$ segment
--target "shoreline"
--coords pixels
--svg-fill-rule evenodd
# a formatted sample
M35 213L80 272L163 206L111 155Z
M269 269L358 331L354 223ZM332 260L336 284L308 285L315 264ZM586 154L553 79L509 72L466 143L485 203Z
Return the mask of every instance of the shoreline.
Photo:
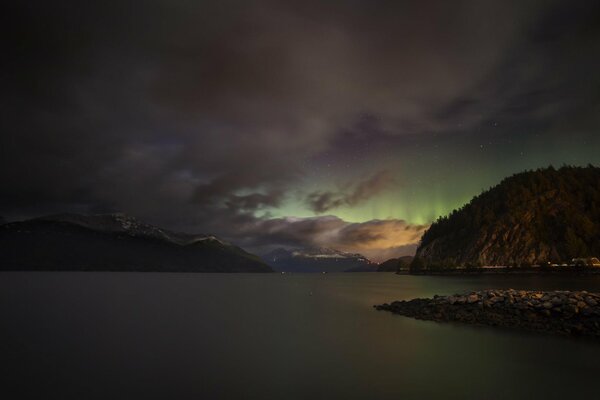
M487 269L483 268L463 269L429 270L416 272L404 271L397 271L396 274L401 275L427 276L430 275L442 276L465 275L600 275L600 268L575 269L543 268L527 268L508 267L504 268L491 268Z
M592 293L585 291L531 291L509 289L505 290L484 290L446 296L435 296L431 298L406 300L372 306L378 310L389 311L393 313L417 319L441 322L456 322L474 325L499 327L570 336L580 336L600 340L600 293Z

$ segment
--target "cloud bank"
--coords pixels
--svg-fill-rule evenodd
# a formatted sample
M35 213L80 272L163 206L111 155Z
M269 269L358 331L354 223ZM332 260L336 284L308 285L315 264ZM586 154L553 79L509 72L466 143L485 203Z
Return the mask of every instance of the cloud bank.
M361 223L351 223L334 216L320 216L309 218L275 218L249 221L245 224L241 225L234 237L236 242L261 254L278 247L330 247L345 251L359 252L376 261L383 261L388 258L413 254L422 235L428 226L422 225L414 225L402 220L373 220Z
M310 209L317 213L321 214L344 205L352 207L359 205L374 197L387 188L393 183L393 175L388 171L380 171L371 177L365 180L352 185L344 191L335 192L329 191L322 192L318 191L309 194L306 200Z
M12 219L64 211L89 212L123 211L174 229L213 232L248 245L275 243L316 243L367 252L413 246L422 228L403 221L401 201L389 220L353 224L331 217L300 219L270 217L291 202L304 204L302 212L329 213L361 206L391 192L400 170L419 185L427 181L433 195L439 188L428 179L436 168L448 186L469 180L471 170L460 171L435 162L442 151L435 146L454 143L452 151L489 168L509 168L523 152L522 143L574 143L570 154L582 154L597 145L600 122L597 67L600 63L599 3L574 1L434 1L428 2L354 1L145 1L34 1L10 3L4 7L2 80L0 132L0 215ZM482 159L475 152L492 142L503 144ZM536 162L546 162L562 149L558 144ZM404 194L416 189L402 184Z

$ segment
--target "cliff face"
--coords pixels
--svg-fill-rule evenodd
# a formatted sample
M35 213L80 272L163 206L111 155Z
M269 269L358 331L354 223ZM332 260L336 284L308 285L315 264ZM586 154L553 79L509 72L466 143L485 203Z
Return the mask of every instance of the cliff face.
M565 167L558 170L551 168L517 174L505 179L498 185L474 198L467 205L436 221L424 235L416 254L420 266L426 268L462 266L501 265L527 265L548 262L565 262L576 257L597 256L600 252L600 168L590 166L585 168Z

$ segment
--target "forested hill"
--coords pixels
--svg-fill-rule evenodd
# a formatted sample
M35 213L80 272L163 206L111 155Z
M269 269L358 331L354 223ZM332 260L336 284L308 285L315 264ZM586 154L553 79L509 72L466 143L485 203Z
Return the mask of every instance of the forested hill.
M527 265L548 262L564 262L576 257L600 256L600 168L591 166L585 167L563 167L557 170L552 167L515 174L505 179L498 185L473 198L468 204L433 223L423 236L416 254L415 266L428 268L466 266L499 265Z

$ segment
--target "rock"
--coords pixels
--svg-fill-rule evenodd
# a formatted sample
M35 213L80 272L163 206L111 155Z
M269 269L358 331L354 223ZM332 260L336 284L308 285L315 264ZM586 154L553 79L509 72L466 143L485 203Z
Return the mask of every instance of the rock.
M600 340L600 295L592 293L557 291L551 292L535 292L503 290L487 290L447 296L436 296L432 299L416 299L375 306L376 310L384 310L418 319L442 322L448 321L522 329L571 335L575 334L594 337Z
M581 314L586 315L584 316L589 316L593 315L593 310L589 307L583 308L585 309L580 310Z
M575 314L576 314L579 312L579 308L576 306L572 304L569 304L564 306L564 311L568 313Z
M555 297L550 300L553 305L559 305L563 303L561 299L559 297Z
M472 294L467 297L467 302L470 304L474 303L478 301L479 301L479 296L476 294Z
M596 300L591 297L587 297L586 296L585 301L589 306L594 307L598 305L598 302Z

